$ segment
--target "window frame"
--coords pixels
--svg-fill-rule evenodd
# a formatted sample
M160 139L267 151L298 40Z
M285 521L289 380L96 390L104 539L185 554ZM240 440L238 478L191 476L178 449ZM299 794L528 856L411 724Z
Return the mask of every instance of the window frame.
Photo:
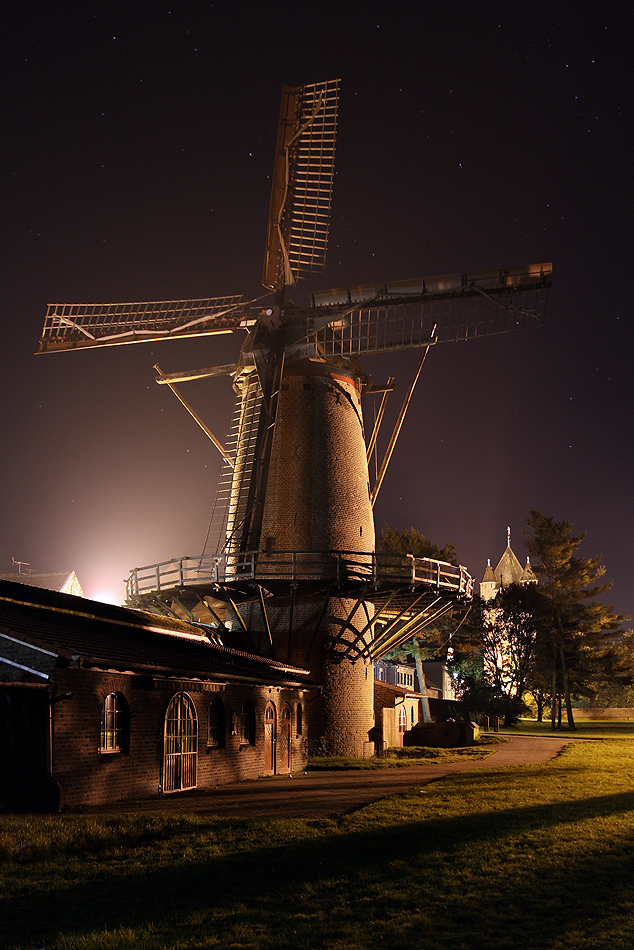
M130 720L128 703L124 695L116 690L112 690L105 697L101 705L101 721L99 747L99 755L125 754L129 753L129 724Z
M241 746L255 746L255 709L251 700L247 699L242 703L240 712L239 725L239 737Z

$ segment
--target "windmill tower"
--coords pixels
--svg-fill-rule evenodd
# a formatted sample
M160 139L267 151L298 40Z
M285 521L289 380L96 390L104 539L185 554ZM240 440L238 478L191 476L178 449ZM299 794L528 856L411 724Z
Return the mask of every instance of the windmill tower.
M376 555L372 510L410 398L429 348L437 342L458 341L541 323L552 272L551 264L336 289L312 294L307 306L296 303L296 282L325 266L333 182L339 84L338 80L283 89L262 282L272 295L267 307L233 296L197 300L116 304L53 304L48 309L39 352L239 332L246 334L236 364L166 375L156 366L158 383L169 386L208 434L225 459L218 549L198 557L133 570L128 583L128 602L157 610L212 617L221 639L239 635L247 648L308 669L318 689L306 699L309 734L332 752L362 755L373 723L373 661L436 618L471 598L473 582L464 569L432 560ZM360 363L361 356L414 347L422 352L375 484L370 486L368 464L392 381L374 389ZM224 374L231 376L237 397L230 444L225 447L189 406L177 387L188 380ZM360 396L369 392L384 394L373 433L366 442Z

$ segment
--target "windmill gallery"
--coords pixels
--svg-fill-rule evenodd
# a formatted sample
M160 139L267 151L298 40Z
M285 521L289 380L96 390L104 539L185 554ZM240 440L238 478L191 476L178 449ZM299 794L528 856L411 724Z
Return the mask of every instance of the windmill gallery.
M128 578L126 608L107 608L61 594L26 598L9 582L0 593L0 621L3 631L0 684L13 734L14 773L23 775L25 789L44 776L68 803L153 794L304 767L308 740L333 754L369 755L382 740L374 712L374 663L435 619L469 603L474 582L465 569L431 559L376 554L373 507L417 379L430 346L541 324L552 275L550 264L334 289L311 294L307 305L298 305L297 283L325 266L333 182L339 84L337 80L283 90L262 281L271 296L264 306L237 295L198 300L103 304L53 304L48 307L39 353L233 333L243 339L236 363L165 375L157 365L157 382L171 389L221 452L224 462L211 529L201 555L134 569ZM393 381L374 387L360 364L363 355L415 348L421 356L373 486L367 468ZM231 430L224 445L189 405L178 387L196 379L223 375L231 378L237 399ZM375 394L382 396L373 430L366 439L360 397ZM20 745L40 749L22 762ZM205 721L208 756L200 755Z

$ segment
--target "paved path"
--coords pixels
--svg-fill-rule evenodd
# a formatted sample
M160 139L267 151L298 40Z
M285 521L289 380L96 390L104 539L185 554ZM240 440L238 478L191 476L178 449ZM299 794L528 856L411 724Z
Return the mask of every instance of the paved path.
M549 738L525 736L515 736L499 746L493 754L481 759L455 763L354 771L318 771L266 778L220 786L213 790L200 790L146 800L96 807L95 811L120 814L164 812L193 813L218 817L264 817L268 816L313 818L328 817L353 810L371 802L395 793L426 784L448 775L469 770L546 762L558 755L571 740L567 738Z

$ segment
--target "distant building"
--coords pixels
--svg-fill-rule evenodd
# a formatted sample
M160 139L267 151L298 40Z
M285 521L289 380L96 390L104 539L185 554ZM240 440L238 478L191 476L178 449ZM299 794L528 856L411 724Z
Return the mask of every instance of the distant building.
M385 683L395 686L404 688L418 695L423 694L418 678L416 667L413 658L409 655L406 663L397 663L381 659L374 664L374 673L375 683ZM425 679L426 694L428 698L453 700L455 696L452 680L447 670L446 664L441 661L424 660L422 665Z
M453 683L444 663L440 661L423 661L425 688L421 689L414 660L409 657L413 662L397 663L381 659L374 664L374 705L375 713L374 742L377 749L402 746L405 740L405 734L423 721L422 702L427 700L431 708L433 718L440 721L456 713L451 704L455 699Z
M75 571L40 574L32 573L22 573L0 574L0 580L4 580L74 595L74 596L85 597Z
M507 527L507 546L494 571L489 560L480 586L480 595L483 601L492 602L500 590L507 589L513 584L526 585L539 583L527 557L524 569L512 549L510 538L510 527ZM490 683L498 682L505 693L510 694L514 677L510 673L514 667L513 648L506 629L498 622L500 610L492 604L485 611L486 620L496 632L495 637L490 638L489 648L484 659L485 674Z
M524 569L511 547L510 536L511 529L507 526L507 546L494 571L489 558L484 575L480 584L480 597L486 601L494 599L500 589L508 588L512 584L537 584L538 580L530 564L530 559L527 557Z

